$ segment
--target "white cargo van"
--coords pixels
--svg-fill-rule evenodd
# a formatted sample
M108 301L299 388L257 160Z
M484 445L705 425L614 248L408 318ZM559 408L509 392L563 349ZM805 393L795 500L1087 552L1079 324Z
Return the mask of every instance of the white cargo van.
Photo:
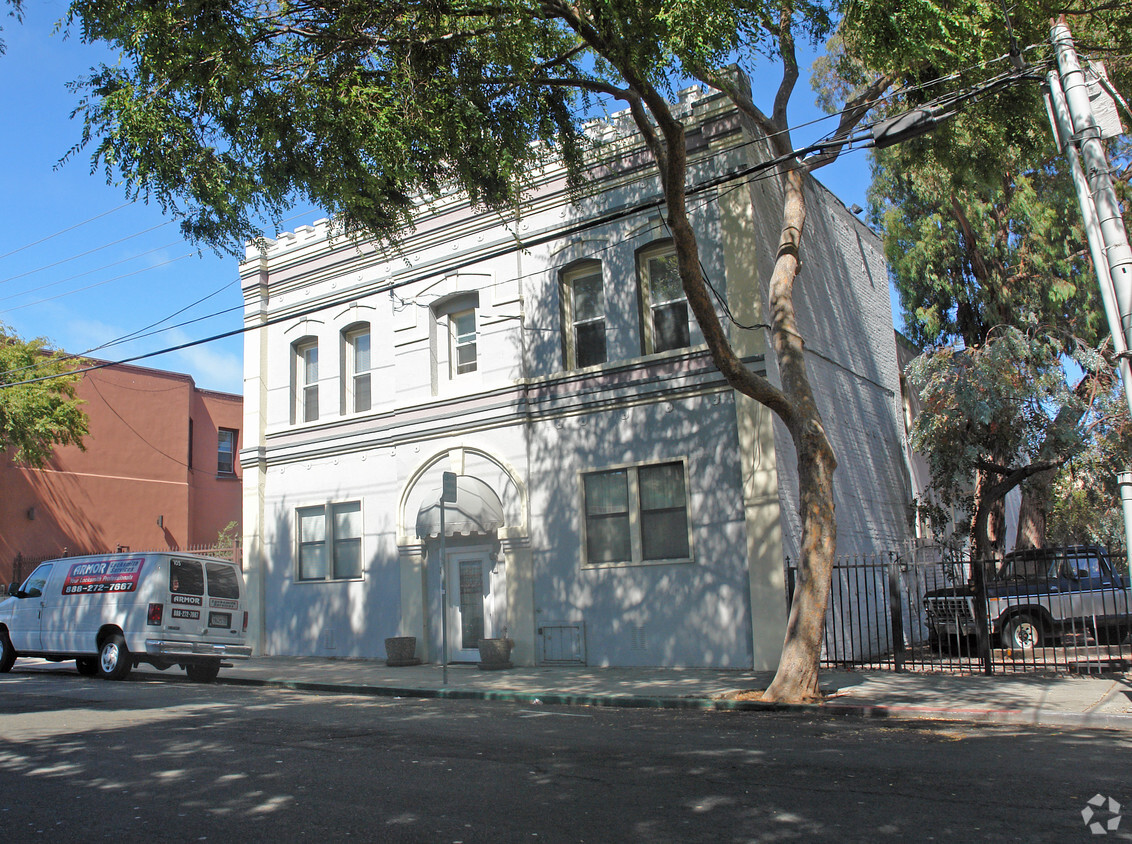
M175 665L184 668L193 681L210 682L216 678L223 660L248 658L251 649L244 644L248 622L241 571L232 562L190 555L166 553L127 553L65 558L41 563L20 586L12 584L0 606L0 672L8 672L18 657L42 657L56 661L75 659L80 674L120 680L143 661L163 670Z

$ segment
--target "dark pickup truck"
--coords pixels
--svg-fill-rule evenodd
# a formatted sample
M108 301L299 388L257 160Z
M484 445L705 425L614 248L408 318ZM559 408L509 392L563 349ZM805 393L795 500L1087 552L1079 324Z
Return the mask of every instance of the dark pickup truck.
M993 645L1021 652L1048 644L1069 633L1092 635L1098 644L1117 644L1123 641L1132 627L1128 577L1117 572L1105 550L1095 545L1013 551L986 577L987 615ZM927 592L923 600L932 644L939 648L975 635L974 588L970 584Z

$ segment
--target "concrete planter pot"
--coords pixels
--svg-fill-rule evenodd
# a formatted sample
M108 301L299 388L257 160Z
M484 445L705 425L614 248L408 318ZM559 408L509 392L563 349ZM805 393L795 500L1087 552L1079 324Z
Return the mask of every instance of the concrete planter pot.
M497 670L511 668L510 655L515 643L509 638L495 638L493 639L479 639L478 646L481 662L477 665L482 670Z
M416 637L406 636L402 637L385 638L385 646L387 654L386 665L394 667L417 665L422 661L415 656L416 644Z

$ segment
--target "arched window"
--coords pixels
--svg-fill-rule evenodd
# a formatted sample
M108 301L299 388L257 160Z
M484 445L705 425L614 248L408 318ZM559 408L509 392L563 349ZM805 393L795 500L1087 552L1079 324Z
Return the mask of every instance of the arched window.
M372 406L371 381L371 331L369 323L358 323L349 327L343 332L344 366L343 380L344 398L344 409L346 413L361 413L369 411Z
M319 372L318 368L319 354L317 338L307 337L295 342L293 360L293 377L294 421L300 423L317 421L319 417Z
M638 255L638 277L641 305L643 354L649 354L684 348L691 346L688 306L679 275L674 247L670 240L645 248Z
M602 264L598 261L584 261L570 266L561 273L561 297L563 312L563 335L566 367L570 369L606 363L607 357L605 303L603 284Z

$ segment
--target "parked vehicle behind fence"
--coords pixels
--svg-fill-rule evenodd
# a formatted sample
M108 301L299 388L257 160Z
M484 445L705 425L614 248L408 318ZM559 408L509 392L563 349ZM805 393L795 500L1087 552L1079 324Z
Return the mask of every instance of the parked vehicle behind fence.
M987 616L992 645L1015 651L1026 651L1056 643L1067 635L1091 636L1098 645L1122 643L1132 627L1128 576L1117 572L1105 550L1095 546L1074 546L1061 548L1033 549L1008 553L998 567L986 576ZM942 650L959 644L976 633L974 588L969 584L927 592L924 601L932 646Z
M116 680L125 678L133 667L144 662L163 670L176 665L184 669L193 681L210 682L216 678L224 660L248 658L251 649L244 644L248 622L242 573L229 561L171 553L126 553L66 558L43 562L19 585L12 583L0 605L0 672L8 672L19 657L41 657L56 661L75 659L79 673Z

